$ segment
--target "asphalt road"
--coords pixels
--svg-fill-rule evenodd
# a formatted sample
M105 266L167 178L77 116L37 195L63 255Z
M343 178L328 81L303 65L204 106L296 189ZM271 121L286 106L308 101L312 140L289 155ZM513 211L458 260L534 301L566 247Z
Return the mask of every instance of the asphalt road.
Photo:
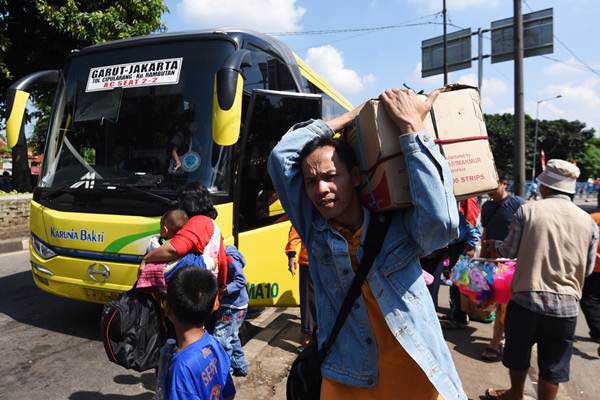
M153 399L154 375L151 371L139 374L108 362L100 339L99 324L101 306L93 304L67 300L47 294L37 289L32 281L27 252L0 255L0 346L3 355L0 364L0 399L50 399L95 400ZM246 378L236 381L239 399L268 398L285 399L285 377L287 370L297 353L299 321L289 316L287 324L275 338L251 360L251 374ZM445 332L446 339L469 398L478 399L487 387L504 387L508 382L508 373L500 363L485 363L478 358L491 335L491 324L472 323L467 330ZM571 365L572 379L561 391L560 400L595 400L599 398L597 384L600 380L600 359L597 354L598 345L589 341L587 327L581 314L578 322L575 349ZM531 374L530 394L535 392L536 371L532 369ZM448 290L444 287L440 294L441 307L445 306Z
M93 304L67 300L44 293L36 287L32 280L27 252L0 255L0 344L1 353L0 370L0 399L47 399L98 400L153 399L154 373L146 372L141 374L130 371L108 362L100 337L99 322L101 306Z

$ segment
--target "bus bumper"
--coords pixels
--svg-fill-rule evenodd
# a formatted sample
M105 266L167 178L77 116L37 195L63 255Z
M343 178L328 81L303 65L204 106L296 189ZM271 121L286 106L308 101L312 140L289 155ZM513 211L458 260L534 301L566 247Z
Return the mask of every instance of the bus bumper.
M41 258L30 244L30 256L33 279L37 287L46 292L55 295L71 299L103 304L119 297L122 293L131 289L135 283L140 265L111 262L102 262L103 266L107 267L110 273L105 282L95 282L88 274L88 269L94 264L100 264L93 260L58 256L48 259Z

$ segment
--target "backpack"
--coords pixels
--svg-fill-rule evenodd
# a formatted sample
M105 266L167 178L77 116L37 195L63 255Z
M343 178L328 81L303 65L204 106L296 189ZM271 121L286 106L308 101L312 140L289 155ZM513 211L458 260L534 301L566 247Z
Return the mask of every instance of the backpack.
M119 299L111 301L104 305L100 322L102 338L107 357L110 361L128 369L132 369L141 372L158 366L160 351L166 335L160 312L160 307L151 294L138 291L130 291L123 294Z

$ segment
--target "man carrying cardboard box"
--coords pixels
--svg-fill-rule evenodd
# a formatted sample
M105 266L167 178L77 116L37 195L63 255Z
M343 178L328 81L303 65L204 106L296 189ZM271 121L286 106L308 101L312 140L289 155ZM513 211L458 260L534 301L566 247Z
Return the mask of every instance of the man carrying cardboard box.
M423 280L419 261L420 257L446 245L457 236L458 216L448 164L438 151L429 133L425 131L423 121L438 93L432 93L425 102L418 99L415 93L403 90L388 90L379 96L395 124L409 175L410 188L413 195L413 206L389 213L390 223L381 250L375 259L362 287L362 294L355 303L330 351L321 366L322 377L321 399L411 398L418 399L466 399L465 395L443 336L434 307ZM365 250L364 242L370 219L380 217L361 206L357 189L360 181L355 155L343 140L334 139L333 134L340 131L358 115L360 107L330 121L309 121L293 126L271 153L268 166L269 172L284 208L307 247L317 303L318 346L324 346Z

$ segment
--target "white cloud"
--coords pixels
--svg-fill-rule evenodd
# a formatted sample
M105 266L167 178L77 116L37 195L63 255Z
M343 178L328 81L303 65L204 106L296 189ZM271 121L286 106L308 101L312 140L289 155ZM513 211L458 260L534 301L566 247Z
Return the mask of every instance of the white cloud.
M370 73L363 77L363 83L367 86L373 85L377 80L374 74Z
M376 77L372 74L368 74L362 77L355 71L344 66L343 54L333 46L328 45L308 49L305 61L312 68L325 79L344 94L354 94L362 91L366 88L370 86L376 81Z
M540 98L549 98L559 94L563 97L552 101L545 102L540 105L540 110L539 114L541 119L550 119L563 118L571 120L579 120L586 123L586 125L595 129L600 132L600 115L598 111L600 108L600 78L591 78L581 81L573 81L547 84L540 94ZM535 112L534 104L531 109Z
M509 86L502 80L494 77L488 78L484 78L482 84L482 107L485 113L492 113L499 112L498 101L504 99L509 92ZM461 75L456 82L477 87L478 82L476 74L470 73L469 74Z
M263 32L286 31L294 31L299 30L301 17L305 14L306 9L297 5L295 0L182 0L176 5L178 15L187 21L195 23L200 27L237 27L257 30Z
M499 0L453 0L450 2L448 2L447 7L451 7L452 10L458 10L463 9L469 7L477 7L481 6L490 7L494 7L499 4ZM442 11L442 2L439 0L408 0L409 3L417 5L427 9L431 11Z
M417 81L421 79L428 79L426 78L421 78L422 61L418 61L416 65L411 74L410 79L412 81Z
M582 73L586 74L589 73L586 69L586 67L577 61L573 57L562 63L554 62L544 69L543 72L547 75L554 76L558 76L564 78L567 76L574 76L578 75Z
M424 90L429 91L441 87L443 84L442 75L435 75L424 78L421 78L422 61L418 61L416 65L411 74L409 80L410 78L409 84L414 85L414 90Z

